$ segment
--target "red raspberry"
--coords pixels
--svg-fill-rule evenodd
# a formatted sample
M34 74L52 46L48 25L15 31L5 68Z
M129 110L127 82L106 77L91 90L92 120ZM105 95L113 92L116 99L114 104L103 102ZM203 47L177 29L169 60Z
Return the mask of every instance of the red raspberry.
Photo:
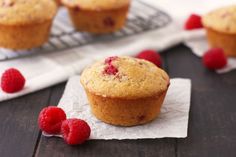
M135 57L137 58L146 60L151 62L156 65L156 66L161 67L162 62L161 57L156 51L152 50L145 50L141 52Z
M68 144L72 145L81 144L86 141L89 137L91 132L91 130L89 126L85 121L79 119L73 118L75 119L68 119L64 121L63 122L61 127L61 131L64 139Z
M196 14L191 14L185 23L185 27L184 25L185 30L191 30L196 29L203 28L202 21L201 20L201 16L200 16Z
M211 70L216 69L220 69L227 65L227 59L224 53L223 49L219 48L213 48L209 50L204 54L204 55L202 59L203 63L205 66L207 68Z
M118 74L118 69L114 66L111 64L107 66L106 66L104 70L104 73L110 75L116 75L117 72Z
M112 62L113 61L117 59L119 57L117 56L113 56L109 57L105 59L105 64L111 64Z
M103 22L105 26L112 27L115 25L115 21L110 17L108 17L104 19Z
M41 111L38 118L38 124L41 130L42 130L49 134L58 134L60 133L61 125L64 120L66 120L66 115L64 111L60 108L52 106L48 106L50 107L47 107L42 110Z
M12 93L17 92L23 89L25 84L25 79L23 75L22 76L21 72L16 69L12 68L11 68L7 70L2 74L1 81L1 87L4 92L8 93Z

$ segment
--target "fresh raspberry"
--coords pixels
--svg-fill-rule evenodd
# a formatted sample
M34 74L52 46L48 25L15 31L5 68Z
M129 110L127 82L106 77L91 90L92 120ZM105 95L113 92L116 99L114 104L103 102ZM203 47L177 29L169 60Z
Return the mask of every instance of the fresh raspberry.
M105 26L109 27L113 27L115 25L115 21L110 17L106 17L108 18L105 18L103 22Z
M61 125L64 120L66 120L66 115L64 111L60 108L54 106L51 106L47 107L42 110L41 111L38 118L38 124L41 130L42 130L49 134L56 134L60 133Z
M2 74L1 81L1 87L4 92L8 93L12 93L17 92L23 89L25 84L25 79L23 75L22 76L21 72L16 69L12 68L11 68L7 70Z
M111 64L112 62L113 61L117 59L119 57L117 56L113 56L109 57L105 59L105 64Z
M104 70L104 73L110 75L116 75L117 72L118 74L118 69L114 66L111 64L107 66L106 66Z
M211 49L206 52L205 53L202 60L204 65L205 65L205 67L211 70L218 69L220 69L226 66L227 64L227 59L224 53L223 49L219 48L213 48Z
M151 62L156 65L156 66L161 67L162 62L161 57L156 51L152 50L145 50L141 52L135 57L137 58L146 60Z
M196 29L203 28L202 21L201 20L201 16L196 14L191 14L185 23L185 27L184 25L185 30L191 30Z
M85 121L79 119L73 118L75 119L68 119L64 121L63 122L61 127L61 131L64 139L68 144L72 145L81 144L87 140L89 138L91 130L89 126Z

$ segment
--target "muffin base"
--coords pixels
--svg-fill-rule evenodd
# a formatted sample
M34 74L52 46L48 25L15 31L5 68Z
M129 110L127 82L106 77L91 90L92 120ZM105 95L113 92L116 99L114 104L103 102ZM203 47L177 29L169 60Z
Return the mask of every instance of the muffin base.
M132 126L144 124L149 122L153 120L159 115L161 106L162 106L166 93L167 92L164 92L158 96L152 97L133 99L110 98L96 95L87 91L86 91L91 108L93 113L97 118L106 123L114 125L123 126Z
M49 37L51 25L52 25L52 21L45 21L45 22L38 24L18 25L20 26L14 25L15 26L5 25L1 25L0 23L0 47L11 49L18 50L28 49L38 47L42 45L46 42L47 42Z
M207 32L207 37L209 45L212 47L222 48L227 56L236 57L236 34L229 34L221 32L216 31L210 28L206 28Z
M114 32L120 29L124 26L129 8L129 6L126 6L121 8L112 10L105 10L101 11L91 10L86 10L75 8L68 7L68 12L69 10L70 17L76 29L80 31L84 31L96 34L101 34Z

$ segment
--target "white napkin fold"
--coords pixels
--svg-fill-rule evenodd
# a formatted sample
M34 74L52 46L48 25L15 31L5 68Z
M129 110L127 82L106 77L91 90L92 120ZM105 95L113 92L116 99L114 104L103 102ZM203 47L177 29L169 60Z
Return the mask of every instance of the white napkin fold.
M199 36L193 39L194 38L184 41L186 42L184 42L186 46L187 46L191 49L193 53L199 57L202 57L206 51L210 48L207 42L206 36L205 35L203 36ZM216 72L221 74L224 73L229 72L236 69L236 58L231 57L229 58L228 59L228 63L225 67L221 69L216 71Z
M80 82L80 76L75 76L70 78L66 86L63 96L60 101L58 107L61 107L66 112L67 118L79 118L83 119L88 122L90 126L92 131L90 139L106 139L104 140L113 139L119 139L117 140L126 139L133 139L154 138L173 137L182 138L187 137L188 121L190 105L191 89L191 81L188 79L182 79L178 78L174 79L171 79L171 83L161 110L161 113L159 117L150 123L139 126L129 127L120 127L107 124L95 118L93 114L90 111L90 109L85 92Z
M34 56L26 58L22 58L14 60L10 60L6 62L0 62L0 75L6 68L14 67L20 70L26 78L26 85L25 89L19 92L12 94L7 94L0 90L0 101L2 101L18 97L56 84L65 81L70 77L81 72L85 66L86 66L101 58L114 55L126 55L133 56L139 52L144 49L156 49L161 51L178 44L184 40L187 40L191 38L197 38L199 35L202 36L201 32L197 31L187 32L185 31L179 32L179 26L175 23L170 23L167 27L160 29L137 35L128 37L120 40L103 42L67 50L63 52L46 54L38 56Z
M223 1L219 0L202 0L202 2L191 0L179 0L177 3L172 0L142 0L144 1L161 8L167 11L171 15L174 20L171 24L164 28L125 38L120 40L98 43L68 50L63 52L25 58L4 62L0 62L0 75L6 69L10 67L14 67L20 70L26 78L26 87L24 90L14 94L7 94L1 91L0 92L0 101L11 99L23 95L48 87L67 80L72 75L79 74L84 67L98 59L113 55L134 55L144 49L153 49L161 51L178 44L184 41L188 41L193 38L197 38L204 36L204 32L200 30L194 31L185 31L182 29L183 21L189 14L194 12L199 13L203 13L208 11L213 8L221 6L225 4L233 3L232 0L227 0Z

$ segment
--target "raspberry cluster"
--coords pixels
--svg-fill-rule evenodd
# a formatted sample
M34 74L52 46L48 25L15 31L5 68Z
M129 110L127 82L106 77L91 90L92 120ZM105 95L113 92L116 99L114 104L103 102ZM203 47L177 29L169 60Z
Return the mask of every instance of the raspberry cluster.
M56 135L61 134L64 140L70 145L75 145L84 143L89 137L90 136L91 130L88 124L83 120L74 118L72 119L66 119L66 115L64 111L60 108L52 106L50 106L41 110L41 111L38 118L38 124L40 129L48 134Z

